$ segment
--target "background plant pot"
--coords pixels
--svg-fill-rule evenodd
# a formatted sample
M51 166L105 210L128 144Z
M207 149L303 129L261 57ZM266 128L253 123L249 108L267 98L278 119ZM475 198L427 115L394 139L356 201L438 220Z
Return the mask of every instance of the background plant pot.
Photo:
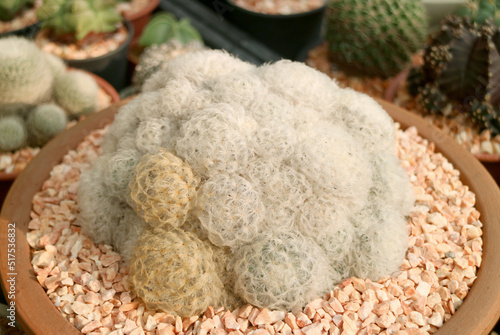
M130 22L124 19L124 22L128 32L128 36L125 42L120 45L117 49L105 55L93 58L73 60L66 60L66 63L71 67L82 69L95 74L108 82L118 91L127 85L127 55L134 32L134 28Z
M500 185L500 154L479 153L474 155L485 167L492 176L498 185ZM394 102L401 86L406 80L409 73L409 69L405 69L392 79L384 94L384 99L390 102Z
M48 143L16 180L3 206L0 216L0 246L7 246L7 224L14 222L16 226L16 295L17 317L24 330L32 334L79 334L78 330L67 321L54 306L35 277L31 264L30 249L26 239L33 196L38 192L54 166L60 163L65 154L76 147L90 131L100 128L111 122L122 102L96 114L91 115L87 119L59 135L55 140ZM500 226L498 222L500 207L500 190L482 165L452 139L438 129L419 117L381 100L381 104L402 127L416 126L420 135L434 142L438 151L448 158L461 173L462 180L476 195L476 207L481 213L481 220L484 224L483 231L484 250L482 263L476 280L469 294L454 316L437 331L435 335L486 335L493 327L500 313L500 277L497 272L500 267ZM0 254L0 273L2 289L6 293L8 275L6 251Z
M229 0L224 0L227 6L222 14L226 18L231 22L245 31L282 56L289 59L302 61L306 59L307 55L307 51L318 45L321 41L321 36L322 24L326 5L307 12L285 15L276 15L264 14L247 10L235 5Z
M133 38L137 38L141 35L144 28L150 20L153 12L158 6L161 0L150 0L147 6L135 13L124 16L126 20L130 21L133 26L134 30Z
M13 182L20 173L21 172L14 172L10 173L0 172L0 205L2 204ZM87 73L93 77L101 89L111 98L111 102L114 104L120 101L120 97L118 93L115 88L102 78L92 73Z
M467 2L467 0L421 0L424 6L429 20L429 32L433 32L438 30L440 25L441 20L445 18L447 15L451 14L456 11L459 7Z
M11 31L7 31L2 33L0 33L0 38L11 36L16 36L25 37L31 39L32 39L39 28L39 24L38 22L20 29L15 30Z

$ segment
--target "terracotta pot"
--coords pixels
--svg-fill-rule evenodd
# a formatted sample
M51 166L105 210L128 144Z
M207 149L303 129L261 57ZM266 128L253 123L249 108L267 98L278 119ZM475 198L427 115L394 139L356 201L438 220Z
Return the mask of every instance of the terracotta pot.
M131 22L134 28L134 33L133 38L137 38L141 35L144 28L150 20L153 12L158 6L161 0L150 0L147 6L135 13L128 15L124 15L125 19Z
M48 143L16 180L3 206L0 216L0 246L4 247L8 245L8 224L15 223L16 263L15 274L15 303L17 310L17 318L24 330L30 334L79 334L78 330L67 321L54 306L35 277L31 264L30 248L26 239L30 218L31 202L34 196L38 192L54 166L59 163L68 151L76 148L89 132L112 122L115 113L126 100L103 111L91 115L87 119L59 135L55 140ZM461 179L476 195L476 207L481 213L481 220L484 225L483 230L484 251L482 264L478 272L478 276L463 304L457 311L454 316L439 329L436 335L485 335L492 329L500 314L500 277L497 272L500 267L500 226L497 221L500 214L500 190L482 165L452 139L435 127L415 114L410 113L385 101L379 103L385 108L394 120L400 123L403 129L415 125L421 136L434 142L438 151L448 158L453 165L461 172ZM1 284L5 295L9 289L8 279L12 278L8 265L7 253L3 250L0 254L0 270Z
M20 173L16 172L10 173L0 172L0 204L2 204L14 180ZM120 97L117 91L106 81L100 77L92 73L82 70L80 70L86 72L94 78L99 86L105 93L111 97L111 102L116 103L120 101Z
M500 154L479 153L481 154L473 154L486 168L493 177L497 184L500 185ZM400 87L406 80L410 69L405 69L392 79L389 85L384 93L384 99L390 102L394 102Z

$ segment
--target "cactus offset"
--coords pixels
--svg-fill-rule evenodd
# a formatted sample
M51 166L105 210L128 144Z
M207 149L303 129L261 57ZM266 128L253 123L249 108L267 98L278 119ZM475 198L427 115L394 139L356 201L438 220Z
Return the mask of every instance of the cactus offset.
M420 0L337 0L328 2L327 12L326 37L333 60L343 66L355 68L364 74L388 77L397 73L410 62L412 54L424 45L427 26L425 10Z
M90 33L103 33L112 32L117 29L117 24L121 22L122 18L115 8L115 0L45 0L43 5L39 8L37 14L43 28L47 28L53 31L57 35L68 34L74 34L77 40L83 39Z
M423 66L411 72L416 73L421 70L422 79L415 81L413 79L410 92L418 95L423 107L427 111L440 113L446 115L448 110L444 107L451 103L460 111L464 111L478 126L481 130L488 129L495 135L500 134L500 59L498 55L500 47L497 42L500 36L500 32L490 19L482 25L472 22L467 18L454 16L447 19L438 33L434 35L430 44L426 47Z
M94 112L97 107L99 87L93 78L88 74L82 71L74 70L75 71L70 71L56 78L54 86L54 96L57 103L59 105L67 111L70 117L74 118Z
M40 147L46 144L51 139L66 129L67 121L66 115L63 109L56 105L52 104L45 104L36 107L35 109L31 111L27 119L26 124L29 136L29 142L31 146Z
M27 141L28 136L24 122L22 118L18 116L14 115L11 115L0 118L0 151L3 152L15 151L25 146Z
M13 19L17 14L25 9L30 7L34 5L34 0L4 0L0 2L0 21L9 21Z

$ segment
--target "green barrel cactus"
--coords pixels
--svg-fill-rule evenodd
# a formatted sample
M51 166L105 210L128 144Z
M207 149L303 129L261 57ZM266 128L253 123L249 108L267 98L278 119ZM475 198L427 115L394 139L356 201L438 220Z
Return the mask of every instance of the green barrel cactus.
M424 8L420 0L329 0L326 15L326 33L325 37L329 44L332 59L341 66L357 69L363 74L372 76L389 77L399 72L410 62L412 54L424 46L427 30L427 20Z
M88 74L81 71L76 70L72 71L69 71L56 78L54 85L54 96L57 103L68 112L70 118L74 118L94 112L97 109L98 95L99 88L95 80Z
M36 147L41 147L58 134L65 130L67 125L67 118L63 109L56 105L52 104L44 104L38 106L30 112L26 122L26 126L28 131L30 145Z
M181 19L179 22L171 13L157 13L152 19L145 28L139 40L139 45L146 47L165 43L171 40L177 40L183 44L186 44L192 41L197 41L201 42L202 40L200 33L193 27L187 19Z
M456 14L463 17L468 17L474 22L480 24L484 24L487 20L492 19L497 27L500 23L500 0L469 0L466 4L462 6L457 10Z
M0 3L0 21L9 21L13 19L17 14L26 8L28 8L34 5L34 0L2 0Z
M0 39L0 104L36 104L50 99L53 81L53 76L45 61L42 51L38 49L34 42L20 37L9 37Z
M43 5L37 10L37 15L43 27L51 30L57 35L68 34L74 34L77 40L83 39L90 33L101 33L112 32L117 29L117 24L121 22L122 18L115 8L115 0L45 0Z
M9 152L14 151L20 149L26 145L28 136L25 124L22 118L16 115L11 115L0 118L0 152Z
M466 17L453 16L446 20L438 33L432 37L430 44L425 48L424 63L422 67L412 69L408 82L410 93L416 94L422 106L427 112L447 115L451 109L446 107L452 105L457 110L463 112L476 123L480 130L489 129L493 135L500 134L500 59L497 55L500 51L500 33L498 28L491 19L481 26Z

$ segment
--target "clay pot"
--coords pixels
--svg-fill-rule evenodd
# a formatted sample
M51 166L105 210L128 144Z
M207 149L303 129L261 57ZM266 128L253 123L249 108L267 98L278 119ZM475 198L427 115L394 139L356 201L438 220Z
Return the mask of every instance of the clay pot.
M139 38L144 28L150 20L153 12L158 6L161 0L150 0L147 6L146 6L139 11L135 13L124 16L126 20L130 21L133 26L134 30L133 39Z
M500 185L500 154L479 153L474 155L486 168L493 177L497 184ZM410 69L406 69L401 72L396 76L392 79L384 94L384 99L390 102L394 102L400 87L406 80Z
M0 203L1 205L6 196L14 180L20 173L18 172L14 172L10 173L0 172ZM116 103L120 101L120 97L117 91L106 81L100 77L95 75L91 73L87 73L94 78L99 86L105 93L111 97L112 103Z
M0 216L0 246L7 246L8 242L7 232L8 224L15 223L16 262L15 303L17 310L17 318L24 330L31 334L80 334L78 330L67 321L54 306L35 277L31 264L30 248L26 239L33 197L38 192L54 166L60 163L63 157L68 151L76 148L89 132L112 122L115 114L124 101L96 114L91 115L87 119L59 135L55 140L48 143L16 180L3 206ZM478 272L478 277L464 302L452 318L443 325L435 334L440 335L485 335L492 329L500 314L500 277L497 272L500 267L500 226L497 221L500 214L500 191L484 167L451 138L425 120L394 105L384 101L379 101L382 106L403 129L414 125L421 136L434 142L438 151L448 158L453 165L461 172L461 179L476 195L476 207L481 213L481 220L484 225L483 230L484 251L482 264ZM7 266L7 254L4 250L0 255L0 272L2 289L7 293L9 286L8 279L12 277Z

